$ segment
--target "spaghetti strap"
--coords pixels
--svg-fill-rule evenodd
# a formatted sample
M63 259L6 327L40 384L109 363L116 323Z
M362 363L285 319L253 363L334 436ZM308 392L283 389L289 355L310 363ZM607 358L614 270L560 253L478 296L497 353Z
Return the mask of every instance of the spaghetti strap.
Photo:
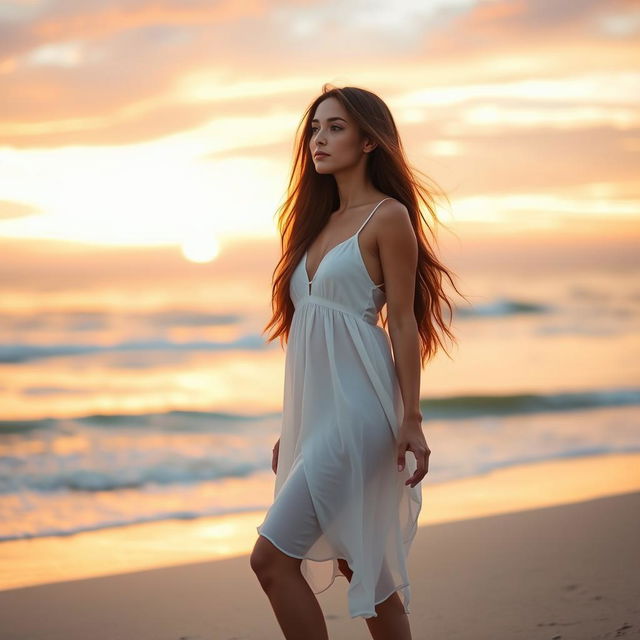
M355 235L358 235L378 208L384 201L388 199L393 199L390 197L386 197L377 204L369 215L362 224L358 230Z

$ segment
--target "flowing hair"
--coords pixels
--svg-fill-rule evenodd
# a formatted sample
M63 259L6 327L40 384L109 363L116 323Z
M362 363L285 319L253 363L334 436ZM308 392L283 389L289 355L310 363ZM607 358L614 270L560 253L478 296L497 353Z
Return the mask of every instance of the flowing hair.
M337 88L326 82L321 93L306 110L297 129L293 164L285 201L278 209L278 226L281 237L281 257L274 270L272 280L272 317L261 334L273 327L274 331L267 337L267 343L279 336L282 346L288 339L294 308L289 291L291 277L305 252L326 224L331 214L340 204L336 181L332 174L321 174L317 172L310 156L311 121L318 105L327 98L334 97L341 103L359 127L361 132L378 144L368 155L366 172L371 183L381 192L396 199L407 208L417 240L418 254L414 302L414 311L420 339L420 361L422 366L436 354L439 345L446 351L437 330L438 328L456 343L455 337L443 320L441 302L449 308L449 325L453 316L453 309L442 285L443 277L447 278L455 290L459 292L452 278L452 273L437 259L420 222L421 219L436 242L435 224L440 223L436 213L433 192L415 178L414 173L420 173L428 182L433 183L428 177L408 164L392 114L383 100L369 90L353 87ZM419 199L423 202L433 221L433 229L423 216L418 203ZM382 319L383 328L387 325L386 314Z

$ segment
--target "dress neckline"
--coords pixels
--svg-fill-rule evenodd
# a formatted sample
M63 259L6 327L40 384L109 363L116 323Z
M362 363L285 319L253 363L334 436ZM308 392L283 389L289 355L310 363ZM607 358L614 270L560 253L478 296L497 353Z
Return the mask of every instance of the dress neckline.
M308 251L305 251L304 258L304 268L305 274L307 278L308 284L311 284L315 279L321 266L326 258L336 249L342 245L353 239L358 233L358 231L344 240L337 244L327 251L320 261L315 271L313 279L309 279L307 267L307 263Z
M335 245L326 252L318 264L314 273L313 278L309 278L307 266L308 250L305 251L303 258L303 266L308 285L311 285L317 276L320 269L327 256L340 246L355 238L357 238L360 232L380 205L383 202L388 199L393 199L389 197L385 197L385 198L376 204L376 205L355 233Z

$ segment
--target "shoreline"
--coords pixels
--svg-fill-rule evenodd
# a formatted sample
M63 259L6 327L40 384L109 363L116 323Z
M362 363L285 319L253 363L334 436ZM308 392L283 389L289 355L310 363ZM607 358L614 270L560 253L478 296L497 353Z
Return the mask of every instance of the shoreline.
M532 640L599 640L637 636L640 629L640 557L636 551L640 531L640 491L541 508L434 524L419 529L409 560L411 586L410 621L413 638L436 640L504 640L511 637ZM216 640L280 640L283 636L266 596L251 569L246 554L242 556L109 576L22 588L0 592L2 638L9 640ZM347 580L337 579L331 588L317 595L331 640L371 640L364 619L348 617Z
M0 542L0 592L15 589L171 567L197 562L208 562L250 554L257 535L255 527L263 520L266 510L260 510L222 516L198 518L194 520L170 520L103 529L69 535ZM623 453L551 460L493 470L485 474L429 485L428 476L423 482L423 506L418 522L419 529L433 525L581 502L595 498L640 492L640 454Z

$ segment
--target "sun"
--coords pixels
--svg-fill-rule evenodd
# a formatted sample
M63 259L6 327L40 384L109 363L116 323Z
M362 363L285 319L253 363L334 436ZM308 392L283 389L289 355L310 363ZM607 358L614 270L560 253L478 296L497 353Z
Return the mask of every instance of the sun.
M220 251L220 247L217 240L208 235L204 235L200 237L193 237L183 242L181 246L182 253L187 260L196 263L205 263L210 262L218 256Z

